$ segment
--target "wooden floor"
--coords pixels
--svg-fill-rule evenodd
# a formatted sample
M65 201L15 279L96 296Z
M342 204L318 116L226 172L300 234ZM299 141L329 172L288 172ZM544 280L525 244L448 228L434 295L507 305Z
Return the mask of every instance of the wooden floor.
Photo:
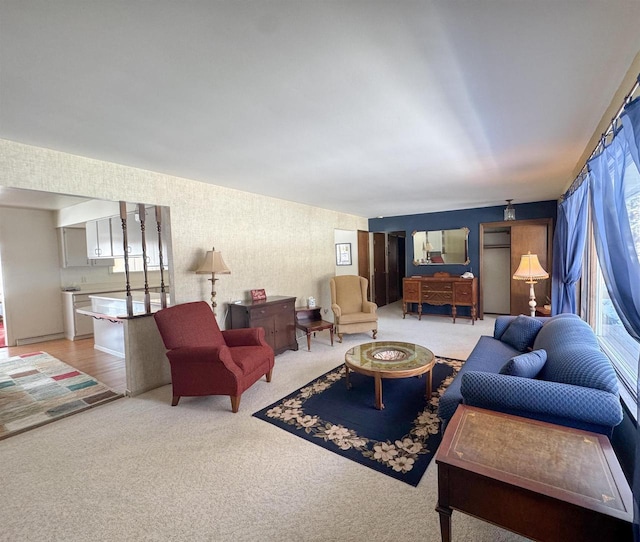
M78 370L86 373L117 392L124 392L126 388L125 359L93 349L93 338L74 341L64 339L42 342L21 346L0 348L0 360L14 356L32 352L43 351L57 358Z

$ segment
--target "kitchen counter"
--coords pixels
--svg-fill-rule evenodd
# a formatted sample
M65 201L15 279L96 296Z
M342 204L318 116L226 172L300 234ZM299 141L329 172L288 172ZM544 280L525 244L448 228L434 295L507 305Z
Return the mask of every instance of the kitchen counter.
M76 309L76 313L93 317L94 341L94 348L98 350L122 357L124 357L125 353L123 321L132 318L127 315L126 300L126 292L109 292L87 295L91 301L90 307ZM144 298L144 292L138 291L132 291L134 317L145 315ZM161 309L161 295L153 292L150 296L151 306L151 313L156 312Z

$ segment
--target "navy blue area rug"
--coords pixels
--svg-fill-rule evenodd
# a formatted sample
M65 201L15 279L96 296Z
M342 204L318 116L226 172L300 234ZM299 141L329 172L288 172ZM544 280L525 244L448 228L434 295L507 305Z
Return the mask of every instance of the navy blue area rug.
M437 416L439 398L461 368L463 361L437 357L433 372L432 396L429 401L425 396L425 377L413 377L402 379L386 379L382 381L384 410L375 409L374 381L372 377L350 372L351 390L346 388L344 365L321 376L284 398L252 415L342 456L414 486L419 483L441 441L440 420Z

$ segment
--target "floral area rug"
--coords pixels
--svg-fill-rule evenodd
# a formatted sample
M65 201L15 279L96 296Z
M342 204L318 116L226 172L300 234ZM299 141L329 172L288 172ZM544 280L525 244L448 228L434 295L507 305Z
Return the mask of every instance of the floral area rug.
M43 352L37 352L0 360L0 440L24 431L87 409L122 396L99 382L90 376Z
M440 422L437 413L439 398L461 368L463 361L438 357L433 370L432 396L428 401L425 395L425 376L400 379L383 379L382 386L384 410L375 409L374 382L373 378L350 371L349 378L353 388L346 390L344 365L328 372L284 398L253 414L259 418L349 459L417 487L441 441Z

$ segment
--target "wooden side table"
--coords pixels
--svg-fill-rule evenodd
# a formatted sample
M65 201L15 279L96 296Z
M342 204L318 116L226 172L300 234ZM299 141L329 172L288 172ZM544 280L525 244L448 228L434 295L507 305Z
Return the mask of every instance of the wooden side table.
M551 315L551 308L549 305L548 308L545 304L545 306L537 306L536 309L536 316L550 317Z
M331 346L333 346L333 341L334 325L330 322L322 320L321 311L321 307L317 307L313 308L296 308L296 328L303 330L306 334L308 349L310 352L311 334L321 330L329 329L330 333Z
M633 502L630 489L608 439L603 435L468 406L460 405L449 423L435 458L438 468L438 505L442 542L451 541L451 518L453 510L458 510L532 539L550 542L614 540L618 542L632 541Z

